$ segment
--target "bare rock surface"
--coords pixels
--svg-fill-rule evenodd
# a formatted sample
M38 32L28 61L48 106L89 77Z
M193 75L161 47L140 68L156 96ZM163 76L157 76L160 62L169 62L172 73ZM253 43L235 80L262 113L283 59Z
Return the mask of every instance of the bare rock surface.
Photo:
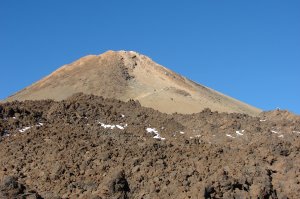
M90 95L76 94L65 100L57 102L49 100L0 103L0 182L0 198L75 198L116 198L120 199L141 198L293 198L300 198L300 120L296 117L289 117L285 111L279 112L275 117L268 113L255 117L239 113L220 113L206 109L201 112L187 115L183 114L168 114L144 107L137 101L131 100L127 102Z

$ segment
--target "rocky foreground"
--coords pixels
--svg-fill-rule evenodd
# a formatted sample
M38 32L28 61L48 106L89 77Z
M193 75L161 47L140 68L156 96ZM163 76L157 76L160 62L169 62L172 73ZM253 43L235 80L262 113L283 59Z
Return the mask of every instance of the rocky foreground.
M167 115L149 108L141 107L138 101L125 102L88 95L78 94L58 103L50 100L38 101L12 102L0 104L0 132L1 136L0 149L0 198L43 198L48 199L71 198L90 198L94 199L117 198L230 198L300 198L300 117L285 111L263 112L260 117L253 117L243 114L232 114L212 112L208 109L196 114L187 115L177 114Z

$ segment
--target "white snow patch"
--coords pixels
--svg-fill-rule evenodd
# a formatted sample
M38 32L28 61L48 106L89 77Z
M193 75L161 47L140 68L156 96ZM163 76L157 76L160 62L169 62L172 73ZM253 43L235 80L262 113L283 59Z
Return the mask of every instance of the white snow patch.
M101 123L101 127L105 128L106 130L106 128L110 129L114 129L117 128L122 130L126 129L124 128L127 127L127 123L125 126L120 125L122 124L116 125L110 124L106 124L99 122L100 125Z
M157 130L154 128L146 128L147 133L152 133L156 135L153 137L153 138L161 140L165 140L166 138L161 137Z
M16 117L13 117L13 119L16 119Z
M121 117L124 118L126 116L122 114L121 113Z
M39 123L35 126L40 127L44 125L45 124L41 123Z
M244 130L243 129L240 133L240 131L236 131L236 134L239 135L245 135L243 134Z
M106 129L107 128L114 129L115 127L115 125L113 125L101 123L101 127L102 127Z
M273 133L277 134L279 133L273 130L270 131Z
M23 133L33 127L33 126L28 126L30 127L25 127L21 129L19 129L19 132ZM35 125L36 127L40 127L44 125L43 123L37 123L39 124Z
M235 138L235 137L229 134L226 134L226 136L231 138Z
M154 128L148 128L145 130L149 133L158 133L158 131Z
M123 129L125 128L120 125L116 125L116 127L122 130L125 130Z
M152 138L163 140L164 140L166 139L162 137L158 134L157 134Z
M298 131L293 131L293 133L297 133L300 134L300 132Z
M284 137L284 135L280 135L277 137L282 138Z
M22 133L30 129L32 127L25 127L21 129L18 131Z
M261 119L260 122L264 122L268 120L265 119Z
M186 133L181 131L179 133L183 135L184 134Z

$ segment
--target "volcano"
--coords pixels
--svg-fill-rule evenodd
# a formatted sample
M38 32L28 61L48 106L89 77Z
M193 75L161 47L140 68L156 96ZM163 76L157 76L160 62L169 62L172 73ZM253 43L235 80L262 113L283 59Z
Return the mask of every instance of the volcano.
M131 51L109 51L101 55L84 57L73 63L62 67L47 77L8 98L10 102L0 103L0 198L79 199L94 198L92 199L171 198L273 198L300 198L300 152L299 148L300 128L300 116L286 111L279 110L264 112L192 81L154 62L150 58Z
M196 83L156 63L148 57L133 51L108 51L100 55L88 55L72 63L63 66L48 76L28 87L7 98L5 101L15 101L51 99L58 101L66 99L76 93L90 94L127 101L131 99L139 101L142 106L151 108L166 113L180 113L187 114L199 112L209 107L213 111L233 113L243 113L254 116L259 114L261 110L211 89L207 87Z

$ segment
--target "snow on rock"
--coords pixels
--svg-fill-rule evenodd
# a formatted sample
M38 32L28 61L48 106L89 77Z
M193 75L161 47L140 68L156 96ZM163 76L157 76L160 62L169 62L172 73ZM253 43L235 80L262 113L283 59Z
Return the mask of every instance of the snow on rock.
M285 136L276 131L272 130L270 131L275 134L279 134L278 137L279 138L283 138Z
M146 131L149 133L158 133L158 131L154 128L146 128Z
M19 132L23 133L33 127L35 127L33 126L28 126L30 127L25 127L21 129L19 129ZM39 124L35 125L36 127L40 127L44 125L43 123L37 123Z
M237 136L238 135L244 135L243 132L244 134L244 130L243 129L240 133L240 131L236 131Z
M125 130L123 129L125 128L120 125L116 125L116 127L122 130Z
M18 131L22 133L30 129L32 127L25 127L21 129Z
M147 133L151 133L155 135L153 138L161 140L165 140L165 138L161 137L157 130L154 128L146 128Z
M106 129L107 128L113 129L117 126L108 124L100 123L102 125L100 126Z
M226 136L231 138L235 138L235 137L229 134L226 134Z
M37 123L39 124L35 126L40 127L44 125L43 123Z
M123 127L121 124L117 125L106 124L99 122L100 125L101 123L101 127L105 128L106 130L106 128L111 129L113 129L117 128L122 130L126 129L124 128L128 126L126 123Z
M165 138L161 137L160 134L156 134L153 138L161 140L165 140Z

